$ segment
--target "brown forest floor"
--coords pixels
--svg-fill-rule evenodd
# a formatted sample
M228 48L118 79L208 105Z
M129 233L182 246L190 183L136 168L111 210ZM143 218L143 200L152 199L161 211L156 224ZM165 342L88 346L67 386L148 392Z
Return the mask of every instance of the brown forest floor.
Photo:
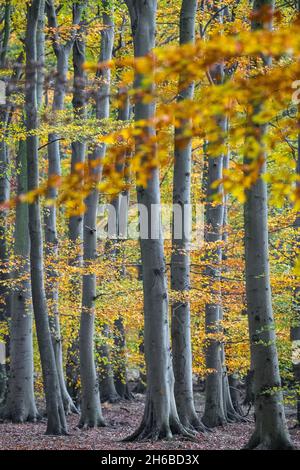
M69 436L55 437L44 435L46 427L45 421L18 425L5 422L0 423L0 450L36 450L40 449L57 450L127 450L133 449L152 450L158 449L169 450L194 449L205 450L241 449L249 437L253 428L253 420L245 424L231 424L217 429L212 433L205 435L199 434L193 442L181 440L176 438L172 441L128 443L121 442L121 440L132 433L139 424L143 411L143 397L138 395L133 402L123 402L111 405L103 403L103 413L108 427L88 430L81 430L77 428L78 416L68 416ZM300 429L292 429L291 433L294 444L300 449ZM289 424L291 424L292 414L288 409Z

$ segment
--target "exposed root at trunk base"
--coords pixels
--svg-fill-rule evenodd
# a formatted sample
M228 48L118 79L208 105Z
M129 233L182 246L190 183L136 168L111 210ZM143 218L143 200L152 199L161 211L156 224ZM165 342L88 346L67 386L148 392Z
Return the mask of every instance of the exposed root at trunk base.
M244 446L243 450L296 450L296 447L292 443L287 436L283 435L273 436L275 435L270 434L262 436L260 434L258 431L254 431L248 443Z
M226 414L228 415L224 419L223 417L207 418L203 417L202 420L205 427L205 428L211 432L213 428L226 426L226 425L230 424L239 423L248 423L252 420L244 416L242 416L235 412L233 413L231 412Z
M98 427L106 427L106 424L103 418L99 416L97 417L81 417L79 422L78 427L80 429L86 430Z
M0 419L3 421L10 421L15 424L22 424L26 422L29 422L34 423L38 421L42 420L42 416L40 415L35 407L28 410L29 409L23 410L12 410L10 406L8 404L3 406L0 410Z
M202 422L206 428L210 429L217 427L222 427L228 424L228 423L225 417L221 416L208 417L204 415L202 419Z
M129 389L127 385L125 389L125 386L123 390L121 388L117 387L116 387L118 395L121 400L125 400L130 401L135 400L135 396Z
M195 439L196 431L188 429L182 425L177 416L173 417L173 416L166 417L163 421L155 416L153 404L150 401L146 406L143 419L137 430L131 435L122 440L123 442L144 441L171 440L175 436L180 436L184 439L194 441Z
M189 416L184 418L180 415L180 421L185 429L186 429L193 432L206 433L211 432L211 429L210 429L204 425L200 418L194 413L193 413Z
M67 397L63 399L63 403L64 409L66 415L75 414L79 415L79 411L77 407L75 405L73 401L70 397Z
M68 432L67 427L63 424L53 422L48 419L46 433L45 431L45 435L54 436L65 436L69 435Z
M134 394L130 392L126 392L125 394L120 395L121 400L132 401L136 400L135 399L135 398Z
M135 386L133 389L133 393L141 394L145 394L146 390L146 385L141 381L139 381Z
M105 403L105 402L113 404L118 402L122 399L121 398L118 394L102 394L102 390L101 393L101 403Z
M239 413L234 410L232 411L227 413L227 422L228 424L239 423L249 423L251 420L242 414Z
M183 427L182 425L178 424L178 426L172 426L163 424L159 425L145 425L143 424L131 435L127 437L122 440L124 442L145 441L149 441L154 442L160 440L172 440L176 436L180 436L184 439L191 441L195 441L195 435L196 433Z
M59 430L56 429L52 431L51 429L46 431L45 434L45 435L50 436L69 436L69 435L68 431L64 428L63 428Z

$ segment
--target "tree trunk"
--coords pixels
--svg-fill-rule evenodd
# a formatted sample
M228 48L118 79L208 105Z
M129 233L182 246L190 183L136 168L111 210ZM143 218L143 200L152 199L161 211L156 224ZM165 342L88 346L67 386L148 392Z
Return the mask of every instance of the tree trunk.
M146 384L147 380L146 375L144 369L144 367L140 366L139 371L139 375L138 380L133 390L134 393L144 394L146 391ZM140 329L139 334L139 354L143 357L145 352L144 345L144 331Z
M166 271L163 240L161 231L153 221L159 219L160 197L159 170L157 168L151 171L146 187L137 187L137 197L138 203L147 209L148 237L140 237L141 254L143 269L144 315L145 324L144 331L145 356L147 375L147 391L144 415L138 429L126 440L131 440L171 438L173 433L179 433L191 436L180 422L177 411L174 394L174 377L170 347L168 312L168 301ZM157 0L126 0L130 15L134 46L135 57L146 56L154 46L155 36ZM147 104L137 99L135 107L135 121L152 119L154 113L154 103ZM143 141L148 142L149 138L155 131L149 127L144 127L144 137L136 139L136 150L138 152ZM136 75L136 87L141 86L142 76ZM154 231L158 234L157 238L150 236ZM156 211L152 219L151 215L151 209ZM147 154L147 159L151 158L151 154ZM152 158L156 157L153 153Z
M171 290L184 293L190 290L190 254L191 212L190 208L191 202L191 159L192 143L191 139L182 140L184 133L189 131L190 122L183 121L175 130L175 154L173 184L173 219L172 242L171 273ZM175 380L175 397L179 418L185 427L190 429L205 430L195 410L193 394L191 337L190 324L190 302L177 301L172 303L172 341L173 365ZM195 18L197 6L197 0L183 0L180 15L180 45L195 41ZM186 77L179 77L179 85L177 101L192 99L194 91L194 84L190 84L187 88L182 89L182 83ZM178 234L178 224L181 224L181 230ZM180 214L180 221L177 214L179 208Z
M55 356L62 397L66 413L74 412L78 412L68 392L65 381L63 368L62 347L60 328L58 301L58 287L57 272L53 266L58 256L58 239L56 219L56 205L52 205L45 209L44 217L45 225L46 256L50 265L47 270L47 287L46 291L49 310L50 329ZM56 78L52 109L54 113L63 110L68 69L68 60L75 38L74 33L65 43L61 44L61 39L53 44L54 51L57 59ZM48 137L48 177L61 175L59 135L51 132ZM73 25L78 25L80 20L84 2L80 2L73 6ZM50 26L56 27L56 15L52 0L47 5L48 21ZM55 186L49 189L48 197L52 200L57 199L57 190Z
M111 334L109 326L105 323L102 327L102 343L98 350L98 353L101 358L101 362L99 374L99 378L101 394L101 401L103 402L107 401L113 403L119 400L119 397L115 387L113 369L111 359L111 353L110 348L106 340ZM96 117L101 120L109 117L109 105L110 83L110 69L105 70L100 70L96 77L99 81L96 99ZM103 33L101 36L101 48L99 62L105 62L111 60L112 56L114 37L114 24L112 14L110 11L109 2L106 0L102 3L107 9L107 13L103 13L103 22L107 29ZM105 154L105 146L102 146L99 150L100 158L103 158Z
M19 260L19 268L15 273L15 279L19 281L12 295L12 303L10 333L10 373L8 383L8 392L7 401L1 413L1 417L5 419L10 419L14 422L36 421L38 417L34 396L33 371L32 317L31 291L30 280L30 269L29 258L30 248L28 228L28 207L27 203L19 203L16 208L15 243L15 255ZM26 193L27 189L26 145L25 141L20 141L17 159L17 163L19 171L18 176L18 195Z
M292 343L292 359L294 378L296 386L299 387L300 383L300 287L297 285L293 292L293 311L294 309L293 322L290 331L290 335ZM297 213L294 225L295 231L295 248L299 249L300 245L299 231L300 229L300 213ZM300 426L300 394L298 390L297 395L297 421L296 426ZM296 170L298 175L300 175L300 133L298 136L298 152L297 165ZM299 183L296 184L300 187Z
M86 74L83 67L85 60L85 50L84 27L82 24L80 33L75 39L73 47L73 66L74 70L73 93L73 102L74 116L76 120L83 121L86 119L86 97L85 93L86 81ZM80 378L79 355L79 340L77 328L77 322L73 327L77 331L73 331L71 344L68 349L67 354L67 362L66 369L68 390L72 398L76 403L80 403L79 376ZM69 238L76 254L70 260L71 266L82 266L83 217L84 215L80 214L69 217ZM75 173L77 164L84 163L86 151L86 145L85 141L74 141L72 144L71 173ZM72 291L70 295L70 300L76 302L82 288L81 275L75 274L71 281Z
M223 171L223 156L215 157L209 155L207 165L207 190L205 242L217 245L211 251L211 257L207 261L206 274L211 287L210 295L213 301L206 304L205 311L205 328L207 336L206 355L206 368L210 370L206 378L205 399L205 407L203 419L204 424L210 428L225 424L226 420L223 397L222 362L222 344L218 336L221 334L220 322L221 312L221 287L220 289L222 252L220 245L222 238L222 231L224 215L224 207L223 203L216 204L213 198L222 191L221 187L214 189L211 186L214 181L221 179ZM223 73L220 67L215 70L216 76ZM221 132L223 121L219 120L219 126Z
M266 130L266 126L259 126L250 121L249 127L253 129L253 133L261 147L260 156L264 159L259 178L247 192L247 197L244 207L245 239L246 285L247 309L249 325L250 347L254 370L253 384L255 404L255 429L246 447L250 449L288 449L293 448L286 425L279 369L274 320L273 315L269 268L268 231L268 207L267 184L261 177L266 172L265 150L261 141ZM257 13L262 7L268 7L273 10L274 6L273 0L254 0L253 11ZM252 23L252 30L260 29L267 26L256 19ZM246 154L244 160L246 165L254 161ZM271 21L268 27L271 28Z
M7 226L7 210L1 210L0 213L0 298L0 322L6 322L9 315L10 303L8 285L9 276L8 267ZM10 192L9 169L9 159L8 146L4 140L0 140L0 204L8 200ZM11 16L12 6L9 0L4 5L3 26L0 43L0 68L4 70L5 66L11 29ZM7 378L7 359L9 338L6 338L4 343L1 343L4 354L3 362L0 366L0 401L5 399ZM5 103L0 106L0 119L3 135L10 118L10 110Z
M50 331L44 282L42 232L39 196L29 206L30 261L32 297L42 368L48 421L46 434L66 434L67 430L65 417L56 366ZM36 37L40 0L33 0L27 9L26 48L26 94L25 98L26 120L26 127L28 133L34 131L38 128L37 113L37 79L36 64L37 58ZM29 135L26 140L27 160L28 190L35 190L39 185L38 144L38 138L34 135Z
M126 346L126 339L123 318L119 317L115 322L115 326L116 332L114 335L114 340L116 351L115 356L115 360L116 364L114 370L115 384L116 390L119 396L123 399L130 400L134 398L134 397L129 388L127 374Z
M241 405L241 392L239 387L240 383L240 378L238 374L237 373L233 373L228 375L228 380L232 405L236 413L242 417L244 416L244 412Z
M83 275L82 298L82 308L80 330L80 367L82 390L82 400L80 426L85 427L103 426L104 422L102 416L98 381L96 371L94 353L94 325L96 290L96 277L94 273ZM86 199L86 211L84 217L83 228L84 262L87 267L92 264L97 255L97 212L99 196L98 190L96 186L101 179L102 167L101 163L106 151L105 144L96 147L93 153L89 154L89 160L91 164L90 171L94 179L95 187ZM96 117L99 119L109 118L110 69L106 68L102 68L99 73L99 83L96 98ZM101 50L100 61L103 62L110 60L112 53L114 29L111 15L106 10L103 14L103 22L107 27L101 31ZM98 164L93 170L93 160L97 160ZM102 3L107 7L107 2Z
M9 293L8 284L9 280L8 261L7 230L7 210L1 210L0 213L0 322L7 322L9 314ZM0 143L0 203L7 201L9 199L10 183L8 176L9 172L8 171L9 161L7 144L2 140ZM2 391L2 398L5 398L7 375L7 363L6 359L8 343L7 338L4 338L3 346L5 353L4 362L0 367L0 388ZM6 121L6 112L1 110L1 121L3 122L2 115Z
M38 107L42 106L43 100L44 82L45 76L44 69L45 63L44 65L45 59L45 34L44 30L45 26L45 0L41 0L40 4L40 8L38 21L37 34L37 56L38 68L37 73L38 77L37 88L37 99Z
M115 347L114 352L114 380L116 390L120 398L130 400L134 398L133 394L130 392L128 383L127 374L126 343L126 338L124 324L122 314L114 321L114 343ZM115 209L115 242L117 246L115 254L120 256L121 247L119 247L123 240L127 238L128 224L129 196L129 189L127 189L116 196L112 203ZM115 166L116 171L121 174L125 181L129 184L128 162L131 156L125 152ZM126 98L123 104L118 111L118 120L125 122L130 120L130 106L128 90L119 90L119 94L126 93ZM120 277L126 278L126 268L123 264L121 268Z
M223 397L224 411L227 422L242 422L247 421L244 416L239 400L240 396L238 391L231 385L230 378L233 384L238 382L234 375L229 376L227 371L224 340L221 344L221 353L222 375L222 383ZM224 194L223 226L222 239L224 246L222 250L222 261L223 263L227 260L226 247L228 239L227 227L228 221L228 194ZM229 168L230 155L230 151L229 147L223 157L223 170ZM224 129L226 133L228 133L229 127L229 122L227 117L224 122ZM220 308L220 321L223 322L223 308ZM223 273L227 268L223 266ZM223 333L225 336L225 332L223 329Z
M300 385L300 288L298 283L293 292L293 322L290 331L290 335L292 343L292 359L294 378L296 386L298 389L296 393L297 400L297 404L296 427L300 427L300 393L299 389ZM299 234L300 228L300 213L298 210L294 224L295 234L295 253L300 247L300 238ZM300 176L300 134L298 132L296 172L297 176ZM300 124L300 107L298 104L298 127ZM297 7L299 13L300 11L300 1L297 1ZM296 183L298 189L300 189L300 183L298 180ZM296 278L294 282L298 282Z

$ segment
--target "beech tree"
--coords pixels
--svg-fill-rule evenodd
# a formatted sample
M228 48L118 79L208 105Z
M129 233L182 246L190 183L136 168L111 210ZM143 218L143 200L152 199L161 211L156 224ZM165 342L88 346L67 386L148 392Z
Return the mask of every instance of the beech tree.
M44 281L43 252L41 215L39 197L29 205L30 262L32 297L33 307L36 325L43 375L47 414L47 434L65 434L67 429L54 352L51 339ZM28 132L36 130L38 125L37 116L37 72L36 68L37 56L36 36L40 4L40 0L33 0L31 4L27 9L27 22L25 42L26 56L26 94L25 98L26 128ZM34 134L28 136L26 140L27 164L28 190L35 190L39 185L38 144L38 137Z
M223 448L230 434L230 446L238 446L231 437L249 449L292 449L299 439L296 431L289 432L287 426L299 425L299 210L299 97L300 51L298 11L293 4L276 5L270 0L211 2L155 0L98 1L0 0L0 415L4 443L16 429L5 420L23 424L47 416L47 434L64 435L74 419L66 414L80 410L78 429L106 426L112 425L111 416L135 413L145 404L140 425L126 440L191 439L197 447L217 446L220 435ZM213 437L197 434L217 426L222 427ZM75 436L60 439L59 447L69 447ZM102 203L115 211L108 223ZM25 438L21 425L17 427L21 447ZM118 418L118 431L125 434L125 422ZM249 440L243 422L253 429ZM113 402L127 399L126 408ZM249 406L244 417L243 399ZM133 403L132 390L140 395Z
M19 269L15 274L15 278L20 280L12 295L12 301L10 334L10 372L8 384L8 394L7 399L1 414L4 419L10 419L14 422L36 421L39 416L35 403L33 377L33 366L32 307L31 298L30 265L29 259L30 249L28 226L28 203L17 205L16 212L15 235L15 254L19 259L20 265ZM24 194L27 190L27 174L26 151L26 143L22 140L19 145L17 160L19 172L18 179L18 194Z
M94 353L94 312L96 296L96 277L94 273L83 275L82 296L82 308L80 330L80 368L82 388L82 404L80 422L80 426L86 426L91 427L104 425L101 410L100 398L98 380L96 373ZM97 145L93 152L89 153L89 161L90 169L95 185L85 202L87 208L84 217L83 226L83 246L84 252L83 256L85 265L88 267L97 255L97 216L99 193L96 185L101 180L102 164L106 149L105 145ZM99 120L104 119L109 117L109 97L110 71L106 66L100 70L98 89L96 96L96 116ZM106 27L101 33L101 49L100 62L106 62L112 57L113 37L114 32L112 18L106 10L108 5L105 1L102 6L106 7L103 12L103 22Z
M300 302L300 290L297 285L294 290L293 303L294 316L293 316L291 328L290 333L292 344L292 355L293 371L295 380L298 386L300 382L300 364L299 357L300 323L299 300ZM299 239L300 219L300 215L297 211L296 216L294 223L295 235L295 241L296 249L299 250ZM297 139L296 167L296 173L299 177L300 173L300 134L298 134ZM300 426L300 394L298 389L296 393L297 399L297 421L296 426ZM299 13L300 11L300 2L297 2L297 7ZM296 182L296 187L299 188L299 181ZM298 116L299 114L299 104L298 106Z
M146 401L143 419L140 426L133 435L128 438L129 440L149 438L153 439L164 438L171 438L173 433L189 435L180 421L176 406L174 394L174 376L171 357L168 315L168 298L164 252L162 233L159 233L158 239L152 239L150 234L157 230L151 219L151 209L160 210L159 169L155 169L150 172L147 188L137 186L137 197L138 203L147 209L148 236L140 238L141 253L143 268L144 318L144 341L147 381ZM135 57L141 57L149 53L154 46L157 2L153 0L126 0L130 15ZM135 121L152 119L154 111L154 103L146 104L137 99L135 106ZM136 88L141 85L143 77L137 74L135 81ZM153 135L154 130L149 127L143 130L147 136ZM143 141L136 139L136 153Z
M2 300L0 306L0 320L3 321L9 314L9 305L8 292L6 283L8 276L6 264L8 260L8 249L6 237L7 221L7 211L1 211L0 218L0 256L1 278L0 294ZM9 179L7 178L7 174L9 167L9 150L5 140L1 137L0 144L0 199L1 203L9 199L10 189ZM6 2L3 10L4 23L0 45L0 67L4 69L7 58L8 44L11 31L11 2ZM4 129L8 126L10 119L10 110L6 102L8 77L1 83L6 84L5 90L1 89L4 94L0 107L0 120ZM1 343L1 348L4 355L1 361L0 370L0 399L5 398L6 382L6 352L7 347L5 342Z
M73 88L73 96L72 101L74 112L74 119L84 122L87 117L86 102L86 89L87 79L84 67L86 56L86 47L85 40L86 28L85 21L81 21L80 28L74 40L73 51L73 67L74 71ZM75 336L70 345L67 352L67 362L66 366L67 382L68 389L73 400L78 403L79 401L79 360L79 348L78 335L76 330ZM69 223L69 238L75 251L75 256L73 255L70 260L70 266L82 266L83 218L83 213L70 216ZM71 145L72 150L71 163L71 174L76 171L76 165L84 163L86 156L86 142L83 140L75 140ZM75 275L72 280L73 290L71 295L74 301L82 289L80 275Z
M191 228L191 156L192 144L191 139L186 139L182 143L183 136L189 127L189 122L183 122L182 126L175 128L175 139L174 143L175 153L173 184L173 218L176 217L176 205L180 211L181 233L175 233L177 220L173 221L173 228L172 243L173 247L171 263L171 288L180 292L184 292L190 290L190 265L189 248ZM180 420L185 427L193 429L203 430L203 426L195 411L193 396L192 365L191 337L190 328L190 303L180 301L172 303L172 341L173 363L175 382L175 399ZM191 42L195 40L195 20L197 1L183 0L180 15L180 44ZM192 99L194 84L182 89L181 80L184 84L185 76L179 81L178 100Z
M247 308L249 323L249 332L254 371L253 383L255 414L255 429L246 447L250 449L256 448L265 449L287 449L292 447L285 420L285 414L282 402L282 395L275 335L270 281L268 243L268 204L267 185L262 177L266 170L266 156L262 141L259 139L262 156L264 160L261 167L259 178L251 188L247 190L247 197L244 208L245 228L245 256ZM274 10L274 0L255 0L253 7L254 13L262 7L267 7ZM253 30L264 27L272 28L270 20L263 22L254 15L252 26ZM253 127L253 131L261 139L266 130L265 126L256 126L250 116L250 123ZM245 152L245 164L249 163L250 158ZM270 64L270 58L265 58L266 64ZM257 106L255 111L259 112Z
M55 5L53 0L46 0L46 7L49 25L53 30L53 48L57 62L56 78L54 92L52 110L55 114L63 109L65 98L69 56L75 40L76 28L79 24L86 1L75 2L72 7L73 19L73 27L70 37L65 41L59 36L57 19ZM78 412L67 390L63 369L61 338L58 305L58 297L57 274L51 265L47 273L48 282L49 284L46 290L50 313L49 317L50 323L50 328L55 355L60 386L65 409L67 413L71 411ZM46 255L58 257L58 240L56 218L56 207L53 205L45 209L44 214L45 227ZM48 178L61 175L60 152L59 144L60 138L55 132L48 135ZM48 197L55 200L57 196L57 190L53 186L49 191Z
M114 323L115 330L114 335L115 352L114 355L114 381L116 390L120 398L129 400L133 399L133 395L129 389L126 353L127 355L126 336L124 324L124 320L121 313ZM130 201L130 190L127 188L116 196L112 202L112 204L115 209L115 241L117 246L123 243L128 235L128 216ZM119 89L119 95L126 94L124 102L119 106L118 113L118 120L124 122L129 121L131 113L131 108L128 94L126 89ZM125 181L129 182L130 177L128 165L131 155L126 151L116 163L116 171L122 174ZM126 279L126 267L123 262L120 271L120 275ZM121 249L117 247L117 254Z

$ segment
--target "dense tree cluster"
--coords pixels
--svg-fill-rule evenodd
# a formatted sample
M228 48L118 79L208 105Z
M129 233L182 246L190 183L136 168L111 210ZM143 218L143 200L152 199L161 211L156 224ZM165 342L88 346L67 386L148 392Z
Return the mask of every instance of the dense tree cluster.
M300 157L298 79L300 75L299 3L283 4L270 0L174 0L32 0L28 1L0 0L0 418L19 423L40 419L40 403L46 404L47 434L67 435L67 414L77 413L79 428L106 426L100 403L134 399L134 393L145 393L145 410L140 426L127 440L171 439L175 434L188 439L228 423L247 422L246 407L254 405L255 424L247 448L293 449L285 418L285 402L297 407L297 427L300 422L299 210L300 206ZM203 417L194 408L194 383L205 384L205 403ZM135 388L129 381L135 376Z

